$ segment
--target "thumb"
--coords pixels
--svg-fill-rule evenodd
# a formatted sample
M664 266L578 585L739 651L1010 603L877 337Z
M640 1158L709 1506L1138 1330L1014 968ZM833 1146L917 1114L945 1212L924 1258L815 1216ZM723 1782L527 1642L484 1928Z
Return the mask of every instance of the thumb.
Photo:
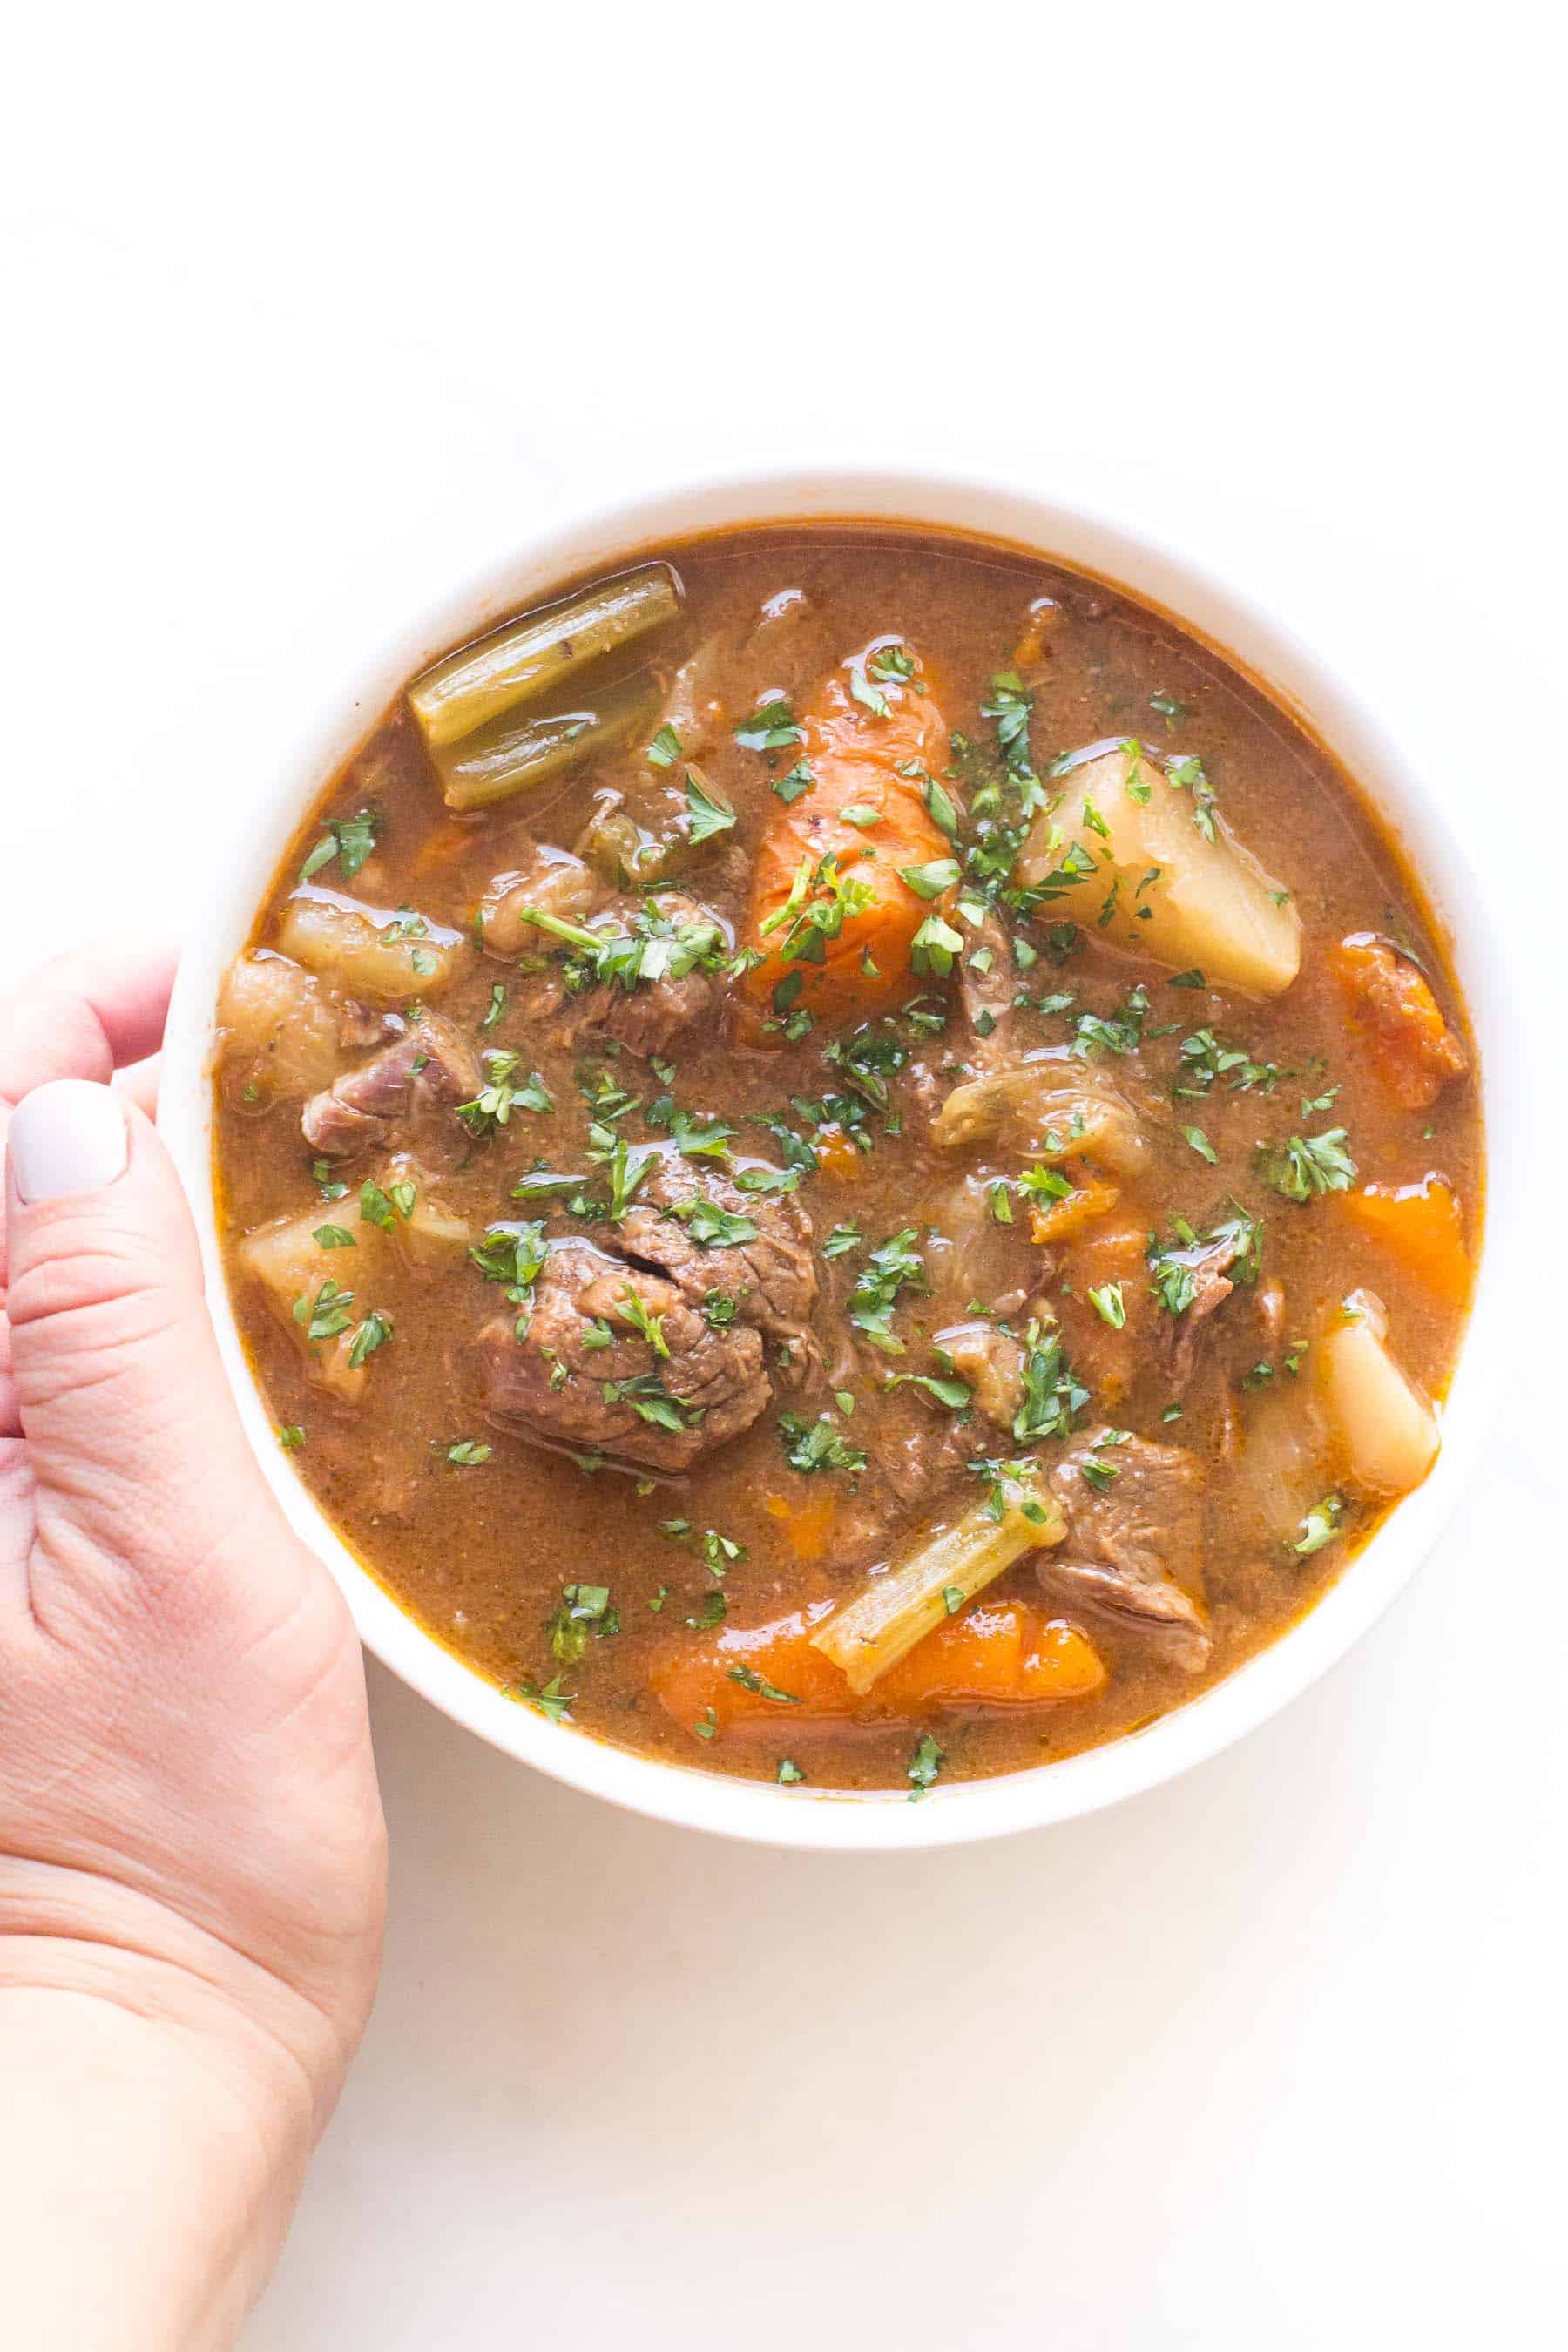
M195 1228L171 1162L148 1118L108 1087L75 1078L44 1084L24 1097L10 1120L6 1227L11 1369L17 1418L27 1446L39 1536L50 1549L74 1534L145 1570L172 1572L220 1549L269 1497L246 1444L227 1391L205 1305Z

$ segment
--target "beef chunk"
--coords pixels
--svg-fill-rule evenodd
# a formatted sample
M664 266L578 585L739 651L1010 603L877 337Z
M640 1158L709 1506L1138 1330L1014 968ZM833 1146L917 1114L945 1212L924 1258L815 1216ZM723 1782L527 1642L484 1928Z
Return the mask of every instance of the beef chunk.
M623 897L609 900L595 912L589 926L608 940L615 936L610 922L643 949L639 969L626 979L613 978L577 992L569 988L563 963L555 961L516 996L515 1008L530 1024L547 1029L553 1043L567 1050L608 1038L640 1055L662 1054L679 1035L696 1029L710 1033L722 1017L729 984L728 974L694 966L684 970L694 937L710 953L728 954L731 929L708 908L678 892L661 891L645 898Z
M1177 1318L1161 1318L1173 1392L1180 1396L1195 1370L1206 1321L1231 1295L1236 1286L1225 1269L1234 1262L1234 1249L1226 1243L1193 1260L1195 1291L1192 1302Z
M716 1021L723 999L712 974L695 971L679 979L666 978L627 992L616 987L594 992L589 1024L597 1035L615 1040L631 1051L646 1056L664 1053L678 1036L696 1026Z
M411 1023L403 1034L306 1102L300 1124L307 1143L327 1157L347 1157L368 1146L384 1144L425 1110L449 1108L475 1094L479 1083L479 1066L468 1041L451 1024L436 1015L423 1014Z
M671 1281L620 1261L587 1243L567 1242L552 1249L537 1283L521 1340L513 1318L496 1318L479 1330L477 1344L489 1415L574 1451L595 1451L657 1472L678 1473L752 1424L771 1396L757 1331L741 1325L716 1331Z
M998 1068L1008 1059L1017 977L1010 939L1005 927L995 913L988 913L978 929L968 932L959 965L959 999L966 1035L963 1060L976 1076Z
M933 1346L947 1355L958 1375L972 1386L975 1408L1000 1430L1009 1433L1023 1396L1024 1350L1017 1339L986 1321L973 1320L939 1329L933 1336Z
M1053 1470L1050 1482L1068 1519L1068 1536L1058 1549L1037 1555L1036 1572L1043 1591L1054 1600L1095 1610L1162 1641L1172 1660L1188 1673L1203 1669L1213 1643L1192 1591L1201 1589L1203 1466L1191 1454L1131 1436L1119 1444L1104 1444L1109 1432L1100 1429L1068 1450ZM1093 1483L1081 1474L1087 1461L1094 1470Z
M343 1002L339 1013L339 1041L345 1051L363 1053L390 1042L402 1034L403 1024L399 1016L384 1009L351 997Z
M630 1255L661 1269L694 1307L716 1290L735 1301L738 1320L754 1327L787 1350L796 1378L817 1361L817 1349L807 1327L818 1289L811 1219L794 1193L773 1195L745 1191L711 1162L696 1163L673 1151L661 1151L640 1188L622 1226L622 1244ZM705 1241L704 1207L728 1217L743 1217L755 1233L736 1242Z
M681 971L685 947L698 926L717 933L720 948L728 947L730 929L707 908L676 891L660 891L644 898L614 898L604 910L634 934L648 933L644 970L658 962L668 948L676 968L659 976L639 977L630 988L615 980L594 988L564 1007L573 1034L609 1037L639 1055L663 1054L679 1035L700 1027L710 1034L722 1016L728 988L727 976L700 967Z

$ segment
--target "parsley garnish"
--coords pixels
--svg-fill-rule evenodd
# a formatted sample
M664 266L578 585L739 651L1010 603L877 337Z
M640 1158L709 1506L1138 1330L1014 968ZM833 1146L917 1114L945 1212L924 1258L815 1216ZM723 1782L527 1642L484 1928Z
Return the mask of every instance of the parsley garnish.
M1339 1127L1310 1139L1292 1135L1281 1148L1258 1147L1257 1169L1258 1180L1299 1204L1306 1204L1312 1197L1348 1190L1356 1178L1357 1169L1347 1149L1347 1129Z
M349 1370L356 1370L392 1336L393 1328L391 1318L380 1311L372 1309L360 1324L350 1345L348 1355Z
M735 1665L728 1670L728 1678L748 1691L776 1704L794 1706L801 1703L800 1698L777 1687L753 1669L742 1665Z
M850 1294L847 1309L850 1323L874 1345L889 1353L904 1352L904 1343L890 1330L891 1317L900 1291L909 1286L923 1292L927 1287L923 1261L915 1248L916 1228L908 1228L891 1236L871 1253Z
M804 740L804 730L795 719L788 700L781 695L763 704L732 730L737 742L745 748L763 752L784 749Z
M575 1582L562 1587L562 1600L548 1627L552 1654L563 1665L579 1664L585 1651L590 1633L602 1638L620 1632L619 1613L609 1606L608 1587Z
M553 1723L559 1723L565 1718L575 1696L565 1691L562 1676L558 1674L539 1688L531 1676L510 1694Z
M865 1467L866 1453L847 1444L826 1415L810 1422L796 1414L785 1412L779 1416L778 1423L788 1465L799 1473L809 1474L830 1468L856 1472Z
M696 845L734 826L736 820L734 810L710 793L697 770L688 768L685 778L685 793L689 814L689 839Z
M307 881L336 858L342 881L352 881L373 852L383 821L381 810L373 803L346 819L327 819L323 832L300 867L299 880Z
M1332 1492L1305 1514L1300 1525L1300 1538L1291 1548L1300 1557L1310 1556L1324 1547L1339 1534L1342 1528L1345 1507L1343 1497Z
M947 1754L930 1733L921 1733L906 1769L906 1776L911 1784L910 1801L918 1801L935 1784Z

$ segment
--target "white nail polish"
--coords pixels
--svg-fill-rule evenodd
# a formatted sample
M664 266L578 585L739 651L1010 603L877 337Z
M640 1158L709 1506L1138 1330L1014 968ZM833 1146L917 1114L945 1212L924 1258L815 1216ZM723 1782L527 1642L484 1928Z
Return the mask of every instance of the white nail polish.
M43 1084L23 1097L10 1119L9 1148L13 1180L19 1201L32 1204L98 1190L114 1181L124 1171L128 1155L128 1138L122 1107L110 1087L82 1080L68 1079Z

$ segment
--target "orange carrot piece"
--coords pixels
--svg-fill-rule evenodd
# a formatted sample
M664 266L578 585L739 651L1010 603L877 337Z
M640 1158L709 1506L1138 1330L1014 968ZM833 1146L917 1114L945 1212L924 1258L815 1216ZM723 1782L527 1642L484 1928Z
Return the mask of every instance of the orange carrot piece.
M800 718L805 736L798 753L815 781L793 803L775 804L756 853L742 942L763 958L745 974L742 986L753 1004L765 1010L778 983L792 972L801 975L798 1004L833 1018L857 1013L909 992L910 943L923 920L946 901L924 898L900 878L900 869L949 857L952 845L925 809L923 776L899 772L912 764L937 774L947 759L947 727L933 695L891 680L874 682L888 709L881 716L854 698L847 674L835 671ZM786 906L803 871L815 877L829 856L837 861L837 877L870 887L870 901L824 941L823 962L787 959L779 952L790 925L763 928ZM876 814L876 824L859 826L843 815L845 808Z
M1060 1268L1064 1285L1057 1298L1069 1356L1107 1407L1115 1404L1130 1389L1147 1344L1152 1312L1146 1250L1151 1220L1123 1213L1078 1234L1063 1253ZM1126 1323L1119 1329L1108 1322L1091 1302L1089 1292L1118 1286Z
M837 1181L855 1181L865 1172L870 1162L870 1155L857 1147L847 1131L835 1123L829 1123L817 1131L815 1146L819 1170Z
M763 1496L763 1509L783 1524L785 1535L797 1558L811 1562L821 1559L826 1552L837 1510L836 1499L830 1496L819 1496L796 1504L775 1493Z
M1077 1629L1026 1603L978 1604L931 1632L863 1698L856 1699L839 1670L810 1644L809 1633L833 1605L822 1601L756 1628L726 1627L708 1642L672 1646L656 1663L649 1681L671 1717L693 1728L700 1724L718 1733L791 1735L812 1725L910 1722L935 1706L1037 1705L1086 1696L1103 1685L1107 1670L1097 1650Z
M1061 1171L1072 1181L1073 1191L1049 1202L1030 1205L1031 1239L1037 1244L1049 1245L1067 1240L1114 1207L1120 1198L1120 1188L1078 1163L1067 1162Z
M1349 937L1329 952L1329 964L1345 997L1353 1022L1369 1045L1379 1076L1394 1101L1408 1110L1428 1108L1448 1080L1467 1069L1468 1057L1461 1042L1447 1026L1429 984L1411 962L1383 941L1360 934Z
M1465 1244L1460 1207L1449 1185L1430 1173L1418 1184L1392 1188L1373 1183L1333 1197L1342 1214L1386 1248L1443 1303L1461 1307L1469 1296L1473 1270Z
M935 1629L878 1682L872 1695L879 1703L902 1714L931 1706L970 1704L1013 1705L1087 1696L1103 1685L1107 1674L1102 1659L1084 1635L1060 1619L1049 1619L1026 1603L987 1604L983 1601Z
M669 1714L690 1728L702 1722L721 1732L740 1726L777 1727L781 1733L800 1723L845 1720L855 1705L841 1672L809 1644L809 1632L833 1604L820 1601L755 1628L726 1626L712 1638L673 1643L653 1663L649 1685ZM770 1698L762 1685L784 1695Z

